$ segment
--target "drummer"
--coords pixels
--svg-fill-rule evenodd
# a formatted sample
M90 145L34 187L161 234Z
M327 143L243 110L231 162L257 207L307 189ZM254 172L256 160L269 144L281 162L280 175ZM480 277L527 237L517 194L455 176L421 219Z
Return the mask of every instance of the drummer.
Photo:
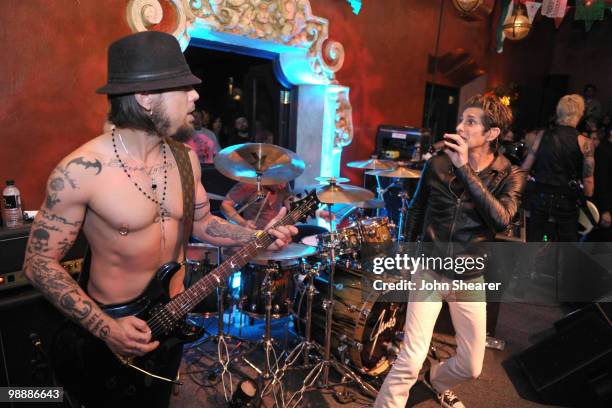
M260 199L256 202L257 192L257 188L255 184L239 182L233 186L231 190L227 193L226 198L221 204L221 211L228 220L242 226L256 230L260 229L276 216L284 205L290 211L290 204L295 198L290 187L287 182L261 187ZM314 225L301 224L296 226L298 229L298 234L293 237L293 242L299 242L303 237L320 234L329 232L325 228ZM315 212L315 217L323 219L328 222L330 221L330 214L327 210L319 209ZM256 201L244 209L240 215L238 211L250 201ZM335 215L331 217L335 220Z
M228 220L237 224L254 230L261 229L266 226L268 222L276 216L283 206L289 208L292 195L291 189L287 182L265 186L261 186L258 199L257 185L240 182L233 186L226 196L226 200L222 201L221 206L221 211ZM236 211L251 201L253 202L245 208L241 215Z

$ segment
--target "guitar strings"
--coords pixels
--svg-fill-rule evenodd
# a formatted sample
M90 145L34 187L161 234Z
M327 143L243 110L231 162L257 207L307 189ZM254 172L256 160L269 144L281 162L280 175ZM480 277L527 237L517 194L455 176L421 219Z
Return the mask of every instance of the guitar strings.
M161 311L150 318L147 322L151 330L153 338L163 333L167 327L172 327L174 323L184 316L192 307L191 303L196 302L202 296L197 289L193 289L197 294L192 300L190 291L184 292L164 306ZM306 203L301 209L300 207L288 214L271 227L273 228L285 224L289 221L296 222L312 209L311 207L314 202ZM276 238L267 233L261 240L260 244L266 247L273 243ZM228 272L223 270L224 266L232 263L235 258L242 257L240 253L234 255L217 268L222 270L221 274ZM258 249L257 246L250 248L256 243L259 238L256 238L245 245L245 250ZM184 298L188 298L190 302L185 302L177 307L176 303L184 300ZM209 283L203 283L198 286L208 287ZM201 280L205 279L210 280L211 275L208 275ZM204 297L209 293L204 292ZM299 215L294 219L297 214Z

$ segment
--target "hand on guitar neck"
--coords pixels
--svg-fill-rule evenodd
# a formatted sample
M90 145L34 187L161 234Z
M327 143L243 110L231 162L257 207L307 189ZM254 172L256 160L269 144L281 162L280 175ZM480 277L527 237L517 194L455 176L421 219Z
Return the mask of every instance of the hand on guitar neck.
M287 213L287 209L283 207L276 216L268 223L264 229L264 230L277 239L266 249L275 251L281 249L291 242L292 236L296 235L298 231L296 227L292 225L271 227L273 226L285 217Z

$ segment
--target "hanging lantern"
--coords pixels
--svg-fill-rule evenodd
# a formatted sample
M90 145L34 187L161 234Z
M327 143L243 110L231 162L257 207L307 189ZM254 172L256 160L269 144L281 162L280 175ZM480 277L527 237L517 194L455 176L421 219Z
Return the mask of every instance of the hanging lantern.
M482 4L482 0L453 0L453 4L457 10L464 14L468 14L474 11Z
M517 41L525 38L528 34L531 28L531 24L528 17L526 16L524 8L520 4L516 4L513 11L512 15L504 22L503 26L503 30L505 35L508 39Z

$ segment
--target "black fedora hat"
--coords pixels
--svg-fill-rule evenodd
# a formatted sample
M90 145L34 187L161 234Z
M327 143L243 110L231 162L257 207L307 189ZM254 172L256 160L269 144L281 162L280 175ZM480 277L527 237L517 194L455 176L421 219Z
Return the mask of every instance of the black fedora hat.
M103 94L123 94L168 89L198 84L202 81L192 74L178 43L175 37L167 33L152 31L146 31L133 34L122 38L111 44L108 50L108 83L95 92Z

